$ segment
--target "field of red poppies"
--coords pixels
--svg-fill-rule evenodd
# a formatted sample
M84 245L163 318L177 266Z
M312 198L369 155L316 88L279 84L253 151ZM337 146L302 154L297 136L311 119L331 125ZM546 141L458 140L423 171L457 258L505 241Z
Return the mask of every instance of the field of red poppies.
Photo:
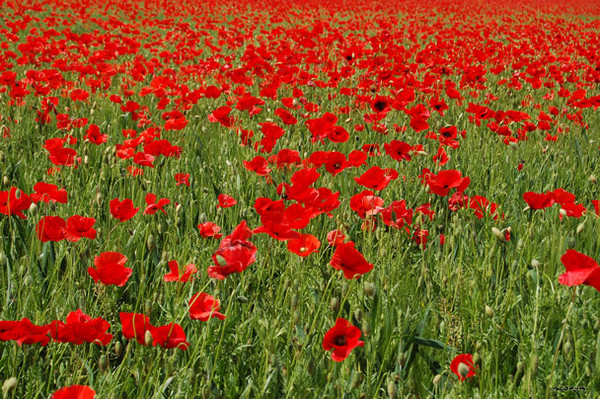
M600 186L600 3L582 0L432 1L417 0L381 2L333 1L280 2L255 0L216 3L146 0L0 1L0 378L4 398L362 398L571 397L600 392Z

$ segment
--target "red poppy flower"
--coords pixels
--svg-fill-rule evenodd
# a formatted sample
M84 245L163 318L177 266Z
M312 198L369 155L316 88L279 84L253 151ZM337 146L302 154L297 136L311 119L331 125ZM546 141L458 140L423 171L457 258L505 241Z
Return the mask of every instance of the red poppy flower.
M392 158L398 161L407 160L405 161L410 161L411 157L410 153L412 149L412 146L404 142L397 140L392 140L389 144L387 143L384 144L384 149L387 154Z
M336 229L331 231L327 234L327 241L330 246L333 247L344 242L346 237L342 232Z
M188 173L176 173L174 177L176 181L176 186L183 184L189 187L190 186L189 177L190 179L190 174Z
M376 191L382 190L387 187L390 181L394 180L398 178L398 172L395 170L390 168L388 169L383 169L378 166L374 166L370 168L359 177L355 177L354 180L359 184L369 189L378 190Z
M526 192L523 194L523 198L528 205L532 209L542 209L547 208L553 205L555 201L552 192L540 193L530 192Z
M10 217L11 215L15 215L21 219L28 219L23 213L23 211L29 209L32 202L31 198L21 190L18 190L19 194L17 197L17 188L11 187L10 191L0 191L0 213Z
M382 209L384 203L383 199L379 197L374 195L373 191L365 190L360 193L355 195L351 197L350 202L350 208L356 212L363 220L366 216L375 215Z
M70 217L69 217L66 224L66 228L63 228L64 237L69 241L76 242L80 240L83 237L91 239L96 239L97 231L93 227L97 219L93 218L83 217L79 215L75 215Z
M94 399L96 392L91 388L87 386L79 385L72 385L74 386L64 387L59 389L52 395L50 399Z
M148 316L142 314L121 312L120 315L120 319L122 327L122 332L123 336L127 339L136 339L139 344L146 345L145 336L146 331L154 329L154 326L148 321L150 320Z
M65 221L61 217L57 216L44 216L38 223L36 227L36 234L39 240L43 242L52 241L62 241L65 237L64 231L67 225Z
M361 333L360 329L358 327L354 326L348 321L342 318L337 318L334 326L325 333L323 340L323 348L327 351L333 350L332 355L332 359L337 362L342 361L347 358L351 351L358 346L364 346L364 342L359 340Z
M153 340L153 346L159 345L167 349L177 348L183 350L187 350L190 345L186 340L186 336L182 327L175 323L170 323L166 325L150 329Z
M173 281L181 282L185 282L189 281L194 278L191 276L196 273L198 268L193 264L188 264L183 274L180 275L178 262L174 260L169 262L168 261L168 266L171 272L164 275L164 282L175 282Z
M211 316L223 320L227 317L219 312L220 306L219 301L212 296L206 293L197 293L189 300L189 310L190 318L194 320L208 321Z
M68 196L66 190L61 188L59 191L56 185L43 182L38 182L32 187L36 192L31 194L31 200L35 203L42 201L48 203L52 201L64 204L68 202Z
M352 279L357 278L373 269L373 264L367 262L363 255L355 248L355 244L352 242L347 243L341 243L336 245L336 248L330 263L333 268L337 270L343 270L344 276L347 279Z
M328 152L325 164L325 168L328 172L334 176L343 171L349 165L345 155L341 153L336 151Z
M446 196L453 187L459 192L463 192L470 184L470 177L462 177L462 172L455 170L442 170L437 175L429 174L426 178L426 184L430 187L430 192L440 196Z
M287 241L287 247L288 251L294 253L299 256L303 257L307 257L314 252L319 252L318 250L321 244L317 237L310 234L301 234L298 238L291 239Z
M570 249L561 257L561 261L566 268L566 272L559 276L559 283L563 285L569 286L582 285L580 284L590 285L600 292L600 268L597 262L592 258L588 256L571 249Z
M219 194L218 196L218 200L219 204L218 204L217 208L221 207L222 208L226 208L231 207L237 204L237 201L232 197L228 195L224 194Z
M140 208L135 208L131 199L126 199L120 202L118 198L116 198L110 201L110 212L113 217L118 219L122 222L132 219L134 215L138 212Z
M206 223L202 223L197 226L200 232L200 235L204 238L212 238L217 239L221 238L223 234L218 232L222 229L219 226L212 222L204 222Z
M138 152L134 154L133 159L134 163L135 163L141 166L147 166L153 168L154 168L153 161L154 163L155 157L153 155L142 152Z
M261 156L256 156L250 161L243 160L243 164L246 169L255 173L260 176L265 176L269 174L271 170L268 166L267 160Z
M49 326L45 325L39 326L33 324L28 318L24 318L19 321L0 321L0 341L4 341L15 340L20 347L23 344L31 345L29 344L39 343L43 346L46 346L50 340L49 334Z
M107 141L108 135L104 134L101 134L101 133L98 126L94 124L91 124L88 128L86 135L84 136L84 140L86 140L98 145L105 143Z
M79 310L69 313L66 319L66 323L56 320L49 324L50 332L52 339L58 342L73 343L79 346L85 342L93 343L106 346L112 339L113 335L107 332L111 325L105 320L101 318L93 319Z
M124 267L127 259L124 255L118 252L103 252L100 256L96 256L94 259L95 268L91 267L88 268L88 272L97 284L98 281L105 285L116 285L120 287L125 285L132 273L132 269Z
M460 354L455 357L450 364L450 368L453 373L459 377L457 378L461 381L476 375L476 370L473 362L473 358L471 354ZM466 368L461 367L462 363Z
M233 273L239 273L245 270L251 264L255 262L257 249L251 242L246 240L251 237L253 233L247 226L246 222L242 221L234 230L231 235L225 237L220 244L218 250L211 256L214 264L207 269L209 276L221 280Z
M145 198L145 203L146 201L147 206L143 213L145 215L151 215L155 214L159 210L166 215L166 211L162 208L171 202L170 199L163 198L157 201L157 196L152 193L148 193Z

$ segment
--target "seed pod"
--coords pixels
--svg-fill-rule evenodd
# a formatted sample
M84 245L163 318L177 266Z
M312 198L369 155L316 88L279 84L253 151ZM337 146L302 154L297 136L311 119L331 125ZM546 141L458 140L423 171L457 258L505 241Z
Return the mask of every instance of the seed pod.
M122 353L123 349L123 346L121 342L119 341L118 340L115 344L115 353L117 357L120 357Z
M332 299L331 297L330 306L329 304L330 309L334 312L336 312L339 310L340 304L339 300L337 297L333 297Z
M372 297L374 296L376 291L376 287L375 284L365 281L363 285L363 287L364 293L370 297Z
M152 234L151 233L148 237L147 242L147 247L149 251L153 251L156 247L156 239L154 235Z
M148 346L152 345L153 341L153 337L151 332L149 330L145 332L145 342L146 346Z
M18 381L16 377L11 377L7 379L6 379L3 384L2 386L2 390L5 397L9 394L8 393L16 388Z
M398 391L394 382L395 381L390 381L388 384L387 388L388 396L391 398L396 398Z
M101 355L98 361L98 365L100 370L103 372L105 372L108 368L108 359L105 355Z

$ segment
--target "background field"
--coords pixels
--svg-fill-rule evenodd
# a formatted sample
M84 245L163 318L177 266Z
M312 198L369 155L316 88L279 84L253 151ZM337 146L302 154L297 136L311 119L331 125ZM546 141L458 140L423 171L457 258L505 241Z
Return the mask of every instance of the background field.
M27 220L0 214L0 319L47 324L77 310L109 321L114 338L107 346L51 342L46 346L0 342L0 378L19 381L6 397L23 398L49 397L57 388L77 384L92 386L99 398L380 397L545 397L586 395L600 391L600 293L590 286L567 287L558 283L558 276L566 271L559 258L570 248L600 259L600 221L591 201L600 199L597 182L600 132L600 7L583 1L555 2L384 2L365 4L309 2L282 4L254 1L214 4L119 0L111 2L0 2L0 154L3 191L16 187L29 195L38 181L52 183L68 191L68 203L42 203L24 212ZM366 144L380 144L381 155L366 157L367 166L349 167L334 176L321 166L315 186L339 192L340 205L328 215L320 213L303 231L321 240L319 252L301 258L264 233L249 238L257 247L257 262L219 282L205 272L221 240L200 237L198 223L215 222L226 236L244 219L254 230L262 221L253 207L257 198L280 199L277 186L305 166L314 151L362 152ZM387 205L403 199L411 210L429 202L433 217L414 211L412 222L399 229L388 226L375 214L376 228L370 231L350 205L350 198L366 189L353 180L372 166L395 169L400 176L377 194ZM180 323L191 346L187 351L142 345L121 335L120 312L146 313L154 324ZM473 209L450 210L447 197L436 196L420 180L426 167L433 173L454 168L472 180L464 195L484 197L499 207L494 215L488 207L479 219ZM156 156L152 168L119 156L126 128L139 133L152 127L182 152L179 157ZM95 240L41 242L36 235L36 225L46 215L95 217ZM326 241L328 231L341 229L375 268L356 280L347 280L329 265L334 250ZM334 362L322 346L323 337L340 316L361 328L364 347L354 349L346 361ZM123 287L96 285L87 271L96 256L108 250L123 253L134 273ZM545 210L528 209L522 194L560 189L573 193L587 211L584 215L562 217L558 203ZM218 297L225 320L190 320L187 305L192 295L202 291ZM43 146L47 138L75 137L78 167L54 164ZM329 112L349 134L347 141L315 140L306 122ZM303 160L279 167L271 162L269 179L248 171L242 161L276 154L290 148ZM463 352L473 354L478 375L461 382L450 370L451 359ZM192 282L182 283L162 281L170 260L199 267ZM123 224L110 215L110 200L130 198L141 211ZM271 151L264 152L261 123L274 122L286 131ZM147 192L171 200L165 214L143 215ZM412 145L412 160L394 160L383 149L394 139ZM231 106L232 125L211 121L214 110ZM465 133L449 143L438 137L440 129L452 126ZM93 123L108 140L98 145L84 138ZM299 121L287 126L274 111L285 108ZM587 392L559 394L552 387L581 385ZM219 193L233 196L237 206L217 208ZM239 100L245 93L263 101L244 108ZM442 147L450 159L442 166L432 158ZM190 186L176 184L176 173L189 173ZM433 98L448 105L442 116L432 105ZM419 244L413 234L427 230L427 244ZM86 99L73 98L77 88L89 93ZM176 125L166 112L179 111ZM129 100L141 108L123 110ZM242 131L253 131L248 143Z

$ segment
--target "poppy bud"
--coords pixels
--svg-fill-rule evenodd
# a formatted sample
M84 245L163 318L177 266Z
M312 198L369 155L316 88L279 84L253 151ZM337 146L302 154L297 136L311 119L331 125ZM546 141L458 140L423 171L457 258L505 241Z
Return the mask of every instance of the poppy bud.
M300 320L300 313L298 309L294 310L292 317L294 324L298 324Z
M461 362L458 366L458 372L464 379L469 374L470 370L469 366L466 364Z
M524 241L521 239L519 239L517 243L517 250L520 251L523 249L524 245Z
M396 386L396 384L392 381L391 380L388 384L387 389L388 395L390 398L394 398L396 397L398 392Z
M593 174L589 176L588 181L594 184L598 183L597 182L597 179L595 175Z
M3 185L5 186L9 186L10 184L10 179L6 176L4 176L3 179Z
M585 222L583 222L577 226L576 231L577 234L580 234L583 230L585 226Z
M575 237L571 237L573 236L569 237L568 237L567 241L567 245L569 249L573 249L575 247L576 243Z
M361 309L357 309L356 311L355 309L354 315L355 319L359 322L361 321L362 317L362 313Z
M506 238L503 232L498 229L494 227L493 226L491 230L493 234L499 241L503 242L506 242Z
M237 301L240 303L248 303L249 301L247 297L241 295L237 297Z
M486 305L485 308L485 314L489 317L493 317L494 315L494 310L490 307Z
M534 259L531 261L531 265L532 267L537 269L538 268L542 265L541 264L538 260Z
M88 155L85 155L83 161L84 164L87 165L88 165L89 161Z
M330 302L330 306L329 304L330 309L334 312L337 312L339 309L340 303L338 298L337 297L333 297Z
M149 251L153 251L155 249L156 245L156 240L154 236L155 235L150 234L148 237L147 242L147 247Z
M152 345L153 341L153 337L151 332L149 330L145 332L145 345L148 346Z
M5 397L9 394L8 393L16 388L18 382L16 377L11 377L4 381L4 382L2 386L2 390Z
M219 266L223 267L227 265L227 261L224 257L220 255L216 255L216 260L219 265Z
M435 386L439 385L440 381L441 383L442 376L441 374L437 374L433 379L433 383Z
M509 147L514 150L516 151L518 148L518 147L517 143L511 141L510 143L509 141Z
M375 284L369 282L365 282L363 285L363 287L364 293L370 297L372 297L374 296L376 291L376 287Z
M115 353L117 357L120 357L122 353L123 347L122 343L119 341L117 341L115 345Z
M349 289L349 284L345 282L344 282L341 287L341 295L342 297L346 297L347 294Z
M183 207L182 209L182 204L180 203L178 204L177 204L175 209L177 214L178 214L182 211Z
M397 359L397 363L403 368L406 363L406 357L403 351L398 355Z
M106 356L105 355L101 355L98 361L98 365L100 370L103 372L104 372L107 370L108 366L108 360Z
M536 375L539 367L539 358L537 354L534 354L531 361L531 369L532 375Z

